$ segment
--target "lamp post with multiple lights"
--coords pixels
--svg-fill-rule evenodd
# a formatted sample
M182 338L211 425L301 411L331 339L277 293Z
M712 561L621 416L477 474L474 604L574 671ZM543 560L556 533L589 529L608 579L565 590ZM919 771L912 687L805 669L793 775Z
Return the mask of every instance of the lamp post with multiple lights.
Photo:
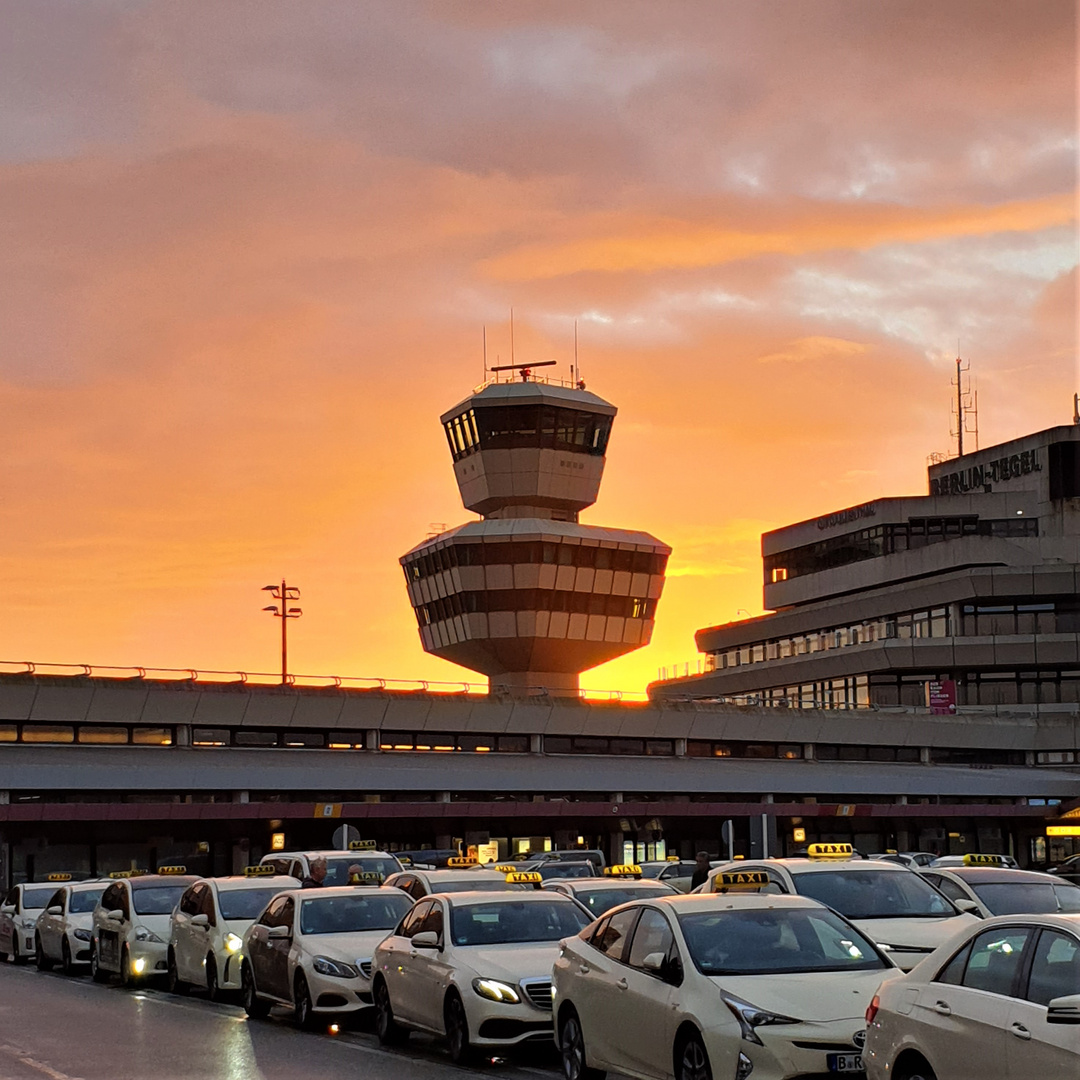
M299 618L302 614L302 610L297 607L288 607L289 602L300 598L300 590L295 587L290 587L283 578L280 585L265 585L262 591L268 591L279 604L267 606L262 610L270 612L282 620L281 629L281 685L286 686L289 680L287 658L287 624L289 619Z

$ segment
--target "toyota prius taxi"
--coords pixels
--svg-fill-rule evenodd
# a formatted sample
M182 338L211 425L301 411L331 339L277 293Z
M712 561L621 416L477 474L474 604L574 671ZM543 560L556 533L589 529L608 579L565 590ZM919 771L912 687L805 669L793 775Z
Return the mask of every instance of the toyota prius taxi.
M767 874L769 883L761 891L802 895L814 899L842 914L886 951L898 967L907 971L945 941L978 922L977 916L970 913L977 905L952 902L917 873L896 863L860 859L849 844L830 843L809 845L807 857L737 861L710 871L710 879L700 891L712 891L717 875L736 871Z
M74 964L89 962L93 911L108 885L105 881L69 882L61 887L49 898L46 907L36 921L35 961L40 970L48 970L58 962L65 974L74 974ZM67 875L50 875L50 880L58 880Z
M274 867L253 866L245 868L245 875L201 879L192 884L182 895L171 919L168 954L168 984L171 992L182 994L194 986L206 990L211 1001L218 1000L223 992L240 990L243 936L255 919L278 892L299 887L301 883L294 878L277 875Z
M888 957L847 920L806 897L735 892L669 896L632 902L612 910L578 936L563 942L553 972L556 1032L566 1080L594 1080L608 1070L643 1080L770 1079L851 1074L863 1078L864 1014L884 976L896 971Z
M19 883L11 889L0 906L0 957L10 955L15 964L24 963L35 954L35 930L38 917L55 891L56 885L44 883Z
M306 1029L316 1023L316 1014L352 1014L371 1005L371 956L376 945L391 931L412 906L412 899L401 890L383 886L338 888L294 889L276 894L244 935L241 975L244 1009L251 1018L265 1017L275 1003L291 1007L297 1025Z
M474 892L439 894L421 900L374 952L372 984L376 1008L376 1031L382 1044L398 1043L413 1029L445 1037L454 1063L464 1064L482 1052L503 1053L526 1042L550 1043L552 1037L551 972L561 939L580 932L590 921L583 909L570 898L535 889L522 892Z

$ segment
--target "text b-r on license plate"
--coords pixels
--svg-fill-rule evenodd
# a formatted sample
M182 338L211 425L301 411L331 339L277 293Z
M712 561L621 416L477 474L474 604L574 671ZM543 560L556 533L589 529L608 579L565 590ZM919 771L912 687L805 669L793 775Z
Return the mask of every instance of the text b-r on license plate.
M861 1054L851 1053L829 1053L827 1057L827 1066L830 1072L847 1073L864 1072L865 1068Z

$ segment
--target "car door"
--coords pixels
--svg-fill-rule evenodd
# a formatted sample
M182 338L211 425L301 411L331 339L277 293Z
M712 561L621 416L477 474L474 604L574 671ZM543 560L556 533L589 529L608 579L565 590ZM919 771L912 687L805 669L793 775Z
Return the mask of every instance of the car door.
M48 959L61 960L61 935L67 889L61 887L50 897L37 922L36 932L42 951ZM53 908L60 908L59 913L49 912Z
M18 906L19 892L18 888L14 887L9 891L0 907L0 954L6 954L13 951L12 947L14 938L15 914Z
M417 931L435 933L443 949L424 948L420 949L413 948L410 960L412 975L412 991L415 995L417 1020L426 1027L441 1032L444 1026L443 1007L443 988L448 972L446 953L448 946L444 932L446 927L446 914L443 901L434 898Z
M969 1074L972 1061L980 1061L979 1080L1008 1080L1005 1025L1011 1011L1027 947L1033 936L1032 927L1009 926L991 928L979 934L942 970L937 979L920 989L909 1017L917 1045L922 1047L939 1076L963 1076Z
M285 896L277 914L275 926L288 928L288 936L268 937L266 961L267 985L268 992L284 1000L292 1000L290 980L289 959L295 938L295 918L297 906L294 896Z
M392 962L388 964L385 972L392 1009L397 1017L413 1023L420 1023L420 995L416 980L415 963L418 951L411 946L411 939L420 929L434 905L434 900L419 901L403 920L396 932L382 945L392 951Z
M670 1073L675 1033L679 1020L678 1008L680 991L671 981L670 972L677 971L675 937L667 916L656 908L644 907L635 926L623 975L626 985L622 998L624 1015L633 1017L633 1023L624 1025L620 1039L627 1066L646 1075L666 1078ZM661 972L645 967L645 957L654 958L659 954L665 958L665 967Z
M633 930L641 910L638 906L617 911L600 921L591 938L587 949L583 950L587 958L579 967L574 992L574 1001L579 1013L584 1040L591 1058L617 1069L622 1061L622 1048L627 1032L626 991L628 987L627 968L624 964Z
M268 937L268 931L279 924L287 897L279 896L273 899L253 926L247 939L246 958L251 967L257 989L264 994L277 995L273 982L275 953L272 948L275 940Z
M116 882L106 890L102 897L102 917L98 931L98 963L107 970L119 971L125 925L130 912L130 904L126 885L122 882ZM112 919L108 917L111 911L121 911L121 919Z
M199 912L199 893L200 883L195 883L186 890L182 896L172 919L173 951L178 974L181 980L188 982L196 981L192 957L193 953L192 938L196 931L191 925L191 919Z
M1080 994L1080 940L1065 932L1043 928L1031 952L1031 964L1021 996L1013 1001L1006 1028L1009 1080L1027 1080L1031 1077L1066 1077L1080 1074L1080 1030L1073 1024L1047 1024L1047 1006L1054 998Z

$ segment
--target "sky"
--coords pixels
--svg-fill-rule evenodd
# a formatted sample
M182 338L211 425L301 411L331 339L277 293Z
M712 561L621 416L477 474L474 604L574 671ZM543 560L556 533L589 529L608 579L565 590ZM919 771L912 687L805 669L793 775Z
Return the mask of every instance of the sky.
M1077 14L1069 0L695 2L479 0L233 0L0 0L0 589L0 661L275 672L280 630L260 586L286 578L301 589L303 616L290 624L290 669L299 673L432 681L483 680L422 651L397 558L436 529L465 522L438 416L482 382L484 327L490 359L508 360L513 308L515 360L572 360L576 321L581 371L590 388L618 406L600 498L583 522L648 531L674 548L652 645L585 674L586 687L640 692L662 667L696 667L695 629L761 612L760 532L884 495L925 492L927 455L954 449L949 416L956 350L971 364L982 446L1071 420L1077 373Z

